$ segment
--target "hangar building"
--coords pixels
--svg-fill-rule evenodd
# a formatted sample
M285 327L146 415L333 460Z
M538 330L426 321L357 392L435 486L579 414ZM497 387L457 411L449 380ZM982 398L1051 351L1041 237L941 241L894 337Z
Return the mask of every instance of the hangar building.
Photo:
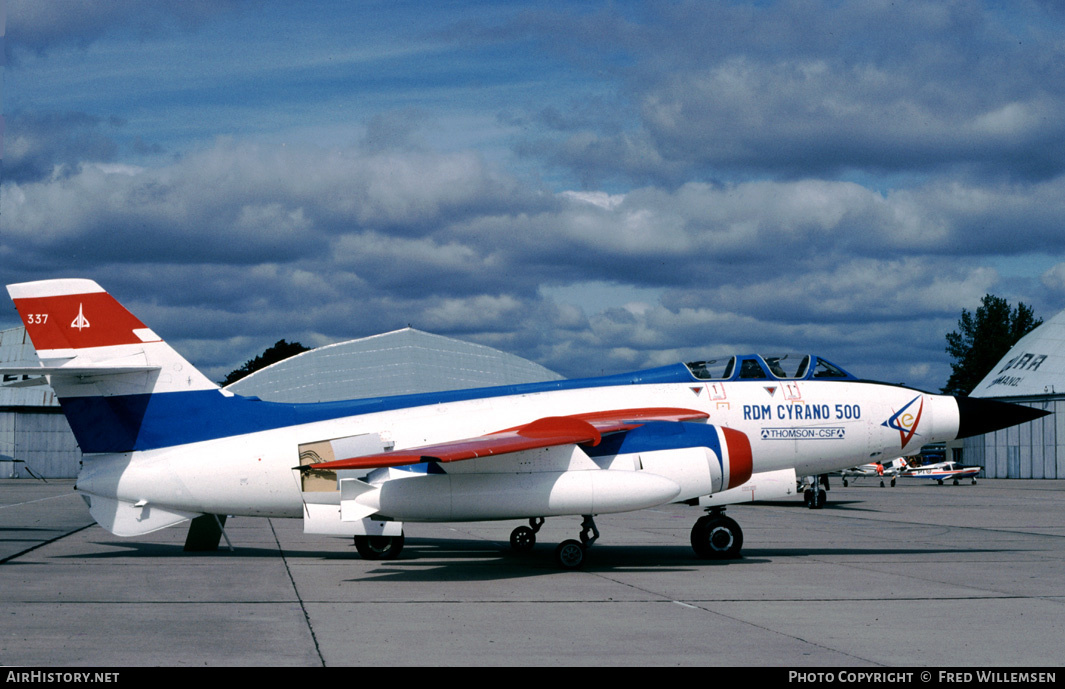
M280 402L322 402L557 380L563 377L528 360L488 347L428 333L408 327L397 331L321 347L275 363L229 385L226 389L240 395Z
M81 454L51 388L46 385L19 387L22 382L13 376L4 376L4 385L0 387L0 479L22 476L71 477L76 475ZM0 365L11 367L41 365L23 327L0 331Z
M966 464L983 466L987 478L1065 478L1065 310L1033 330L1018 341L971 393L973 397L989 398L1029 406L1053 413L1030 422L984 435L965 439L959 460Z
M311 402L373 397L556 380L563 377L531 361L488 347L407 328L402 330L326 346L305 352L251 374L226 388L234 393L279 402ZM82 456L50 386L10 387L21 382L9 376L0 390L0 479L17 477L74 478ZM40 364L23 327L0 331L0 364L8 366L35 366Z

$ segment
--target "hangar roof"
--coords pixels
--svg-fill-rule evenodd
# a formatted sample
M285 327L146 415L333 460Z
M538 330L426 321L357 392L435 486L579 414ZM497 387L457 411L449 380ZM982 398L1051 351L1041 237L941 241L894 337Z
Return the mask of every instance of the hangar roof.
M974 397L1034 397L1065 394L1065 311L1062 311L1021 338L970 394Z
M226 389L240 395L255 396L268 401L291 402L331 401L557 380L563 377L528 360L486 346L466 342L409 328L317 348L266 367L230 385Z

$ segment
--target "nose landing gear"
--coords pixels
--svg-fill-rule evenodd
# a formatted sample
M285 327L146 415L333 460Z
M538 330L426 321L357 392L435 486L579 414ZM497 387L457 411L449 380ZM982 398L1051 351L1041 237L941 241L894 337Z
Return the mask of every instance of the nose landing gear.
M536 536L545 521L543 517L529 518L529 526L520 526L514 529L510 536L510 544L512 549L517 552L528 552L532 550L536 542Z

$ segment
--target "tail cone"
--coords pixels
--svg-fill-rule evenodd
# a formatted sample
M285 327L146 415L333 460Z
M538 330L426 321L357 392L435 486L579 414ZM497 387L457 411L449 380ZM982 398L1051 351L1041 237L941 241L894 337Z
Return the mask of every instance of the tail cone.
M1050 412L1026 406L987 399L967 397L956 397L959 413L959 428L957 438L960 439L988 433L1037 419L1050 414Z

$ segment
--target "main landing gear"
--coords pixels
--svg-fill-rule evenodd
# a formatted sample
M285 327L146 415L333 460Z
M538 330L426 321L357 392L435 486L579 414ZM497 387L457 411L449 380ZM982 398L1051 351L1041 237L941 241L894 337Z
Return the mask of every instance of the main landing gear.
M362 558L368 560L386 560L398 557L403 548L405 539L403 533L398 536L354 536L354 545Z
M571 539L564 541L555 548L555 557L557 564L564 569L576 569L582 566L586 549L592 545L599 537L599 532L594 522L593 515L584 515L580 540ZM545 521L543 517L529 519L529 526L519 526L512 531L510 538L510 543L513 550L517 552L528 552L534 547L536 540L536 535Z
M691 531L691 545L697 556L704 559L735 559L740 557L743 541L742 530L736 521L724 515L724 507L713 507L696 522ZM556 563L563 569L578 569L583 565L587 549L600 537L592 515L584 515L579 539L568 539L559 544L554 551ZM512 549L517 552L529 552L535 544L537 533L544 522L543 518L529 519L529 526L518 526L512 533L510 539Z
M737 522L724 515L724 510L720 507L710 508L708 514L700 518L692 528L690 538L692 547L698 557L706 559L735 559L740 557L743 541L742 531Z

